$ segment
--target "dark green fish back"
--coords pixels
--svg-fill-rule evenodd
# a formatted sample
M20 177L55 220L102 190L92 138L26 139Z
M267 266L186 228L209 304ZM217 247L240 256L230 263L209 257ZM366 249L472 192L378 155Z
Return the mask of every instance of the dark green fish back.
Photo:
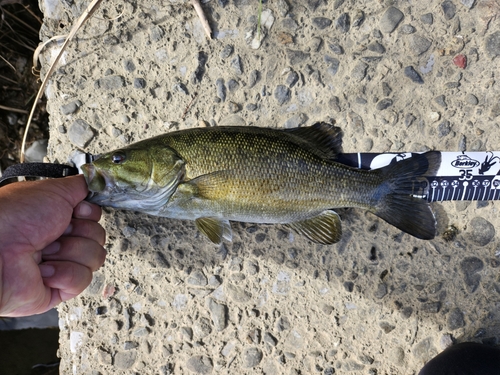
M327 159L334 158L340 145L338 128L327 126L324 130L311 127L297 132L264 128L240 127L201 128L171 133L157 138L157 141L174 149L186 163L186 179L195 180L201 197L212 201L220 212L231 211L237 215L249 212L249 216L261 216L269 222L275 222L278 216L281 223L305 218L329 208L352 206L369 208L372 204L370 199L373 189L382 182L378 175L353 169Z

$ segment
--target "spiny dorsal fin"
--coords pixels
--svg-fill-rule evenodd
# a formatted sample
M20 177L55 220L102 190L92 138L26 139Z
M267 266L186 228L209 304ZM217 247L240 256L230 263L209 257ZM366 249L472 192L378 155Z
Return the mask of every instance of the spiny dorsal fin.
M337 213L332 210L327 210L318 215L308 219L287 224L288 227L305 236L310 240L322 244L332 244L337 242L341 239L342 233L341 222Z
M216 244L220 244L224 238L229 241L233 240L232 239L232 232L230 224L228 220L218 218L210 217L206 217L202 218L199 218L194 221L199 231L208 237L212 242Z
M286 129L285 131L295 136L312 151L327 159L335 159L338 154L342 152L342 132L341 128L332 125L324 122L319 122L309 127Z

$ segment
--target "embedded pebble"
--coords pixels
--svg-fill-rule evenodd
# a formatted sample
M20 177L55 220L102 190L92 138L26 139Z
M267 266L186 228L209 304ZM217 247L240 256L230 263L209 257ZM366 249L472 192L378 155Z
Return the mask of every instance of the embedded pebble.
M391 106L392 106L393 102L392 99L388 98L384 98L377 103L376 108L378 110L384 110Z
M447 136L451 131L451 125L449 121L445 120L438 125L438 137L442 138L443 137Z
M233 79L229 79L227 83L227 87L230 92L234 92L235 91L239 88L239 82Z
M198 339L201 339L209 335L212 331L211 325L209 319L205 318L206 317L202 317L194 323L193 328L193 332L194 336Z
M386 50L384 46L377 41L373 41L375 42L370 43L367 47L368 50L381 54L385 53Z
M225 291L229 298L233 301L239 303L245 303L249 302L252 296L250 292L243 287L229 283L225 285Z
M81 148L85 148L89 142L93 139L94 133L92 129L88 123L81 119L78 119L69 126L68 133L68 137L71 142L77 146Z
M329 44L328 42L328 47L329 47L331 51L338 55L340 55L344 54L344 51L342 47L339 43L335 42L330 42Z
M116 90L125 86L125 81L123 77L118 75L111 75L98 79L95 83L95 87L99 89L112 90Z
M129 369L133 366L136 360L137 356L137 351L135 350L131 350L127 351L117 352L114 357L114 364L117 368L122 369L124 370Z
M233 54L234 50L234 49L233 45L227 44L220 53L220 55L221 59L225 59L229 57Z
M226 87L224 83L224 79L220 78L219 77L216 81L215 86L216 84L216 90L218 98L220 98L220 100L224 102L226 98Z
M200 270L196 270L191 273L187 279L187 283L193 285L199 286L203 286L207 285L207 278L204 273Z
M287 86L283 85L278 85L275 90L274 92L274 96L276 100L277 100L279 105L282 105L286 103L290 100L291 94L290 90Z
M60 110L63 115L68 115L74 113L78 110L78 108L82 106L82 102L79 100L77 100L61 106L60 109Z
M338 30L344 33L346 33L349 31L350 27L350 18L348 13L343 13L343 14L339 16L339 17L336 21L336 25L335 25Z
M392 33L403 19L404 15L400 10L396 8L391 6L385 12L380 20L379 26L382 32L387 33Z
M441 6L444 16L446 20L451 20L455 15L456 11L456 7L454 3L452 1L448 0L442 3Z
M297 114L285 121L284 126L284 128L294 128L298 127L306 122L308 118L307 115L303 114L304 113L301 113Z
M134 88L142 89L146 87L146 82L144 78L135 78L134 81Z
M458 308L453 308L449 313L447 319L447 326L449 330L455 330L457 329L465 326L464 315L462 311Z
M161 40L165 34L165 32L163 28L161 26L157 25L153 25L150 29L150 33L151 39L155 42L157 42Z
M258 70L252 70L249 75L248 83L248 87L250 88L254 87L257 82L258 82L260 78L260 74Z
M473 105L477 105L479 101L478 102L478 98L474 95L470 93L468 93L465 98L466 102L469 104Z
M437 351L433 344L433 341L431 337L428 337L416 344L412 351L413 351L414 356L418 359L423 361L427 361L437 354Z
M485 219L481 217L475 217L469 222L470 234L470 238L474 244L480 246L484 246L491 242L494 237L496 232L494 226L490 222Z
M465 69L467 66L467 58L465 55L461 54L460 54L456 56L455 56L452 61L453 61L454 65L462 69Z
M286 50L287 56L291 65L297 65L309 59L310 58L310 54L302 51L288 49Z
M335 0L333 7L334 10L338 9L340 7L344 4L345 0Z
M485 39L485 48L488 53L492 58L498 56L500 56L500 31L497 31L493 33L488 35Z
M326 55L324 59L328 64L327 72L332 76L335 76L339 70L340 62L339 60Z
M439 95L438 97L434 98L434 101L439 105L444 108L448 107L447 106L447 104L445 100L445 95Z
M277 345L278 341L271 333L267 332L264 335L263 341L267 344L273 347L274 347Z
M432 25L433 23L433 14L431 13L426 13L421 16L420 19L422 22L423 23L427 25Z
M403 34L413 34L416 30L412 25L406 24L401 26L400 31Z
M410 45L415 55L420 55L427 51L430 47L432 43L427 39L418 34L415 34L410 37Z
M382 299L387 293L387 288L386 284L382 283L380 283L374 293L375 298L380 299Z
M215 329L219 332L223 330L227 327L228 313L228 309L226 305L217 303L213 298L207 298L207 306L211 314L211 316Z
M123 61L124 68L129 72L131 72L135 71L136 67L134 61L130 59L127 59Z
M243 351L242 356L242 366L245 368L252 368L258 365L261 361L263 357L263 353L260 349L256 347L251 347L253 348L248 348Z
M358 9L355 14L353 18L352 25L352 27L360 27L363 22L365 18L365 15L363 11Z
M332 24L332 20L328 18L324 17L315 17L312 19L312 23L319 29L322 30L328 27Z
M412 67L414 66L408 66L404 68L404 74L414 82L419 84L423 84L424 82L422 78L418 72Z
M186 367L191 371L197 374L208 374L212 373L213 369L213 364L212 359L206 356L201 355L197 355L189 358L186 363Z
M236 55L231 61L231 63L230 63L234 73L238 75L244 74L243 73L243 69L240 56L238 55Z
M461 0L461 3L469 9L471 9L475 2L475 0Z
M357 81L361 81L365 78L368 66L366 63L362 62L358 62L354 67L351 72L351 77Z
M290 71L286 79L286 83L290 89L291 88L297 83L299 79L299 74L294 71Z
M463 274L465 284L466 284L468 293L471 293L475 292L479 286L481 279L481 275L476 274L483 269L484 265L483 261L476 257L467 257L460 263L460 267Z

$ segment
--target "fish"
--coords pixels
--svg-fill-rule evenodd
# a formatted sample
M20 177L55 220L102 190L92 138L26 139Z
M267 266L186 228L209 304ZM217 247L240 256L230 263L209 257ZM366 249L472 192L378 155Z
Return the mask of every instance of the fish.
M415 194L415 184L422 176L434 174L441 164L441 152L428 151L378 169L364 170L344 165L336 161L342 150L342 129L326 122L318 122L311 126L288 129L282 129L248 126L221 126L180 130L153 137L101 155L81 167L91 195L87 200L100 205L176 219L193 220L198 230L216 244L232 239L231 221L272 224L281 224L317 243L329 245L338 242L342 235L341 220L335 209L351 207L365 209L412 236L426 240L434 238L436 231L436 220L428 202Z

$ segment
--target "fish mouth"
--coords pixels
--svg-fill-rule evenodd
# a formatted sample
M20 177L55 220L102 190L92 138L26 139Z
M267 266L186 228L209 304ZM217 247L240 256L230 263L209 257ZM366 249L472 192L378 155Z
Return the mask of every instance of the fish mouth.
M93 164L89 163L81 166L82 171L88 186L89 191L93 193L97 193L105 191L106 186L106 180L102 173L98 172L96 168Z

